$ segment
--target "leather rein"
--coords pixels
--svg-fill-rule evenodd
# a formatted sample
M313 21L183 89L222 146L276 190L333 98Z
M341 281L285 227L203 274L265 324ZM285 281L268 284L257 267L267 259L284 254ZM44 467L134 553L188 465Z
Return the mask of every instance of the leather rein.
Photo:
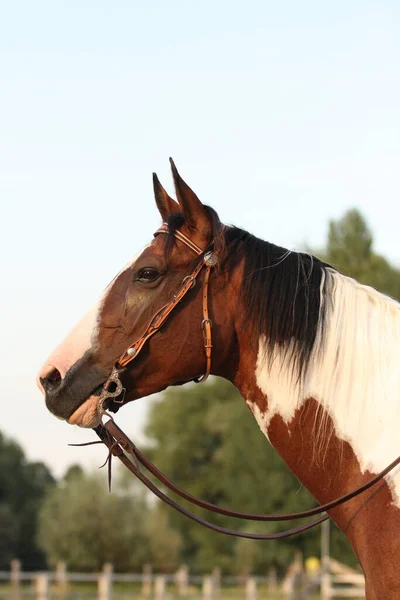
M158 331L177 305L194 285L199 274L205 267L205 275L203 285L203 316L202 325L206 363L205 375L195 381L199 383L205 381L210 374L211 366L212 338L211 332L212 324L208 310L208 288L210 272L219 260L213 251L204 251L177 229L172 235L201 258L190 275L184 278L178 291L169 302L159 309L148 323L142 335L120 356L103 388L99 398L99 411L111 419L93 429L101 441L70 445L81 446L103 443L109 448L109 454L105 464L108 463L109 485L111 487L111 462L112 456L116 457L153 493L162 501L194 521L216 532L238 537L260 540L275 540L301 533L329 519L329 514L324 514L302 525L275 534L262 534L239 531L216 525L196 515L170 498L149 479L141 470L141 465L157 480L168 489L187 501L211 512L234 518L268 522L285 521L311 517L335 508L364 492L381 480L400 463L400 456L376 476L352 491L330 502L305 511L276 515L246 513L223 508L196 497L178 487L172 482L146 458L129 438L118 426L111 415L105 410L105 403L110 398L115 404L123 404L125 391L119 378L119 371L136 358L148 339ZM167 224L163 224L154 234L170 234Z

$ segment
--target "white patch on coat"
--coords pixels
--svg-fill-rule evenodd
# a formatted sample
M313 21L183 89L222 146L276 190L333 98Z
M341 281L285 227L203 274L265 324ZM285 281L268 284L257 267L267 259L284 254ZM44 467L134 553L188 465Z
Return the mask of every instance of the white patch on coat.
M247 398L246 403L253 415L262 432L267 438L270 442L268 434L268 429L265 425L265 413L263 413L257 404L257 403L248 399Z
M267 433L271 418L278 413L288 425L297 410L309 398L314 398L332 419L336 434L341 440L349 442L358 460L362 472L369 471L378 473L391 463L400 453L400 374L399 361L400 339L400 304L373 289L328 269L326 276L326 297L330 300L326 308L324 335L320 325L310 362L303 381L299 384L293 377L293 371L278 348L269 361L265 336L260 336L256 373L257 385L267 398L268 408L266 413L255 415L263 432ZM396 504L400 507L400 475L392 481L392 490ZM324 419L316 423L315 436L324 434Z
M96 350L98 343L100 318L105 301L109 293L115 282L122 273L133 266L144 251L151 244L148 244L128 263L124 267L114 278L106 288L97 302L79 322L74 327L64 340L59 344L48 358L40 371L37 380L39 388L44 392L40 382L40 378L45 378L56 368L60 373L63 379L69 370L89 349Z

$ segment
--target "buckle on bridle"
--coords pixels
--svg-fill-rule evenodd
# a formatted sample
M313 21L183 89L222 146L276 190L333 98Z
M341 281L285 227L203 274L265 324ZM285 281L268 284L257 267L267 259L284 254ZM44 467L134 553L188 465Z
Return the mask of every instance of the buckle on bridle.
M191 275L189 275L183 278L185 279L182 280L182 284L183 286L186 282L191 280L191 285L189 289L191 289L195 287L196 282L196 278Z
M210 318L206 318L202 320L201 326L204 332L207 322L212 328L212 320Z

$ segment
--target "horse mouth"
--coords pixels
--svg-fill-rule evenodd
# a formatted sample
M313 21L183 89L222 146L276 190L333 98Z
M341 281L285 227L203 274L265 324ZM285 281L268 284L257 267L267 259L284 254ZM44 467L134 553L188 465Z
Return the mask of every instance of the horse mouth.
M98 426L101 422L101 418L106 410L116 412L123 402L125 392L117 373L112 380L113 370L111 374L104 368L97 365L91 365L81 373L80 369L82 365L77 363L66 375L62 381L57 380L53 386L46 380L41 381L41 389L44 393L47 408L55 416L67 422L81 427L90 428Z
M98 394L92 394L77 408L67 420L68 424L77 425L83 428L93 428L101 424L101 417L104 412L100 405L99 398L100 391Z
M119 407L118 400L123 397L125 390L122 391L118 396L106 398L105 400L99 400L104 387L104 383L95 389L86 400L84 400L74 412L70 416L66 421L70 424L77 425L83 428L94 428L101 424L101 418L106 409L116 413Z
M70 424L77 425L84 428L92 428L98 426L101 422L101 418L103 411L99 399L103 388L103 384L101 384L84 400L80 404L68 418L67 421Z

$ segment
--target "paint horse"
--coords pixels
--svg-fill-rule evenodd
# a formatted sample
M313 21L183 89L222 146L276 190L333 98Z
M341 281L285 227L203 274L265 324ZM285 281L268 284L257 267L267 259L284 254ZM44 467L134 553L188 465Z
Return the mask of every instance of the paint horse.
M351 491L377 474L400 454L400 376L397 353L400 343L400 305L388 297L341 274L309 254L291 252L257 238L242 229L222 225L214 209L202 204L171 162L177 201L169 196L154 174L155 200L164 224L144 250L114 278L97 303L47 360L37 379L49 410L58 417L83 427L96 427L100 422L104 405L98 401L119 357L127 358L119 372L125 396L116 393L105 402L110 411L125 403L202 377L206 371L229 380L238 388L259 426L293 472L321 504ZM367 600L400 598L400 536L400 475L396 470L359 497L329 511L331 517L347 536L365 572ZM127 359L139 349L131 342L142 338L154 316L175 298L177 292L210 250L212 269L198 270L195 287L190 284L167 321L148 338L133 362ZM200 326L203 318L205 288L209 310L208 329L212 328L212 348Z

